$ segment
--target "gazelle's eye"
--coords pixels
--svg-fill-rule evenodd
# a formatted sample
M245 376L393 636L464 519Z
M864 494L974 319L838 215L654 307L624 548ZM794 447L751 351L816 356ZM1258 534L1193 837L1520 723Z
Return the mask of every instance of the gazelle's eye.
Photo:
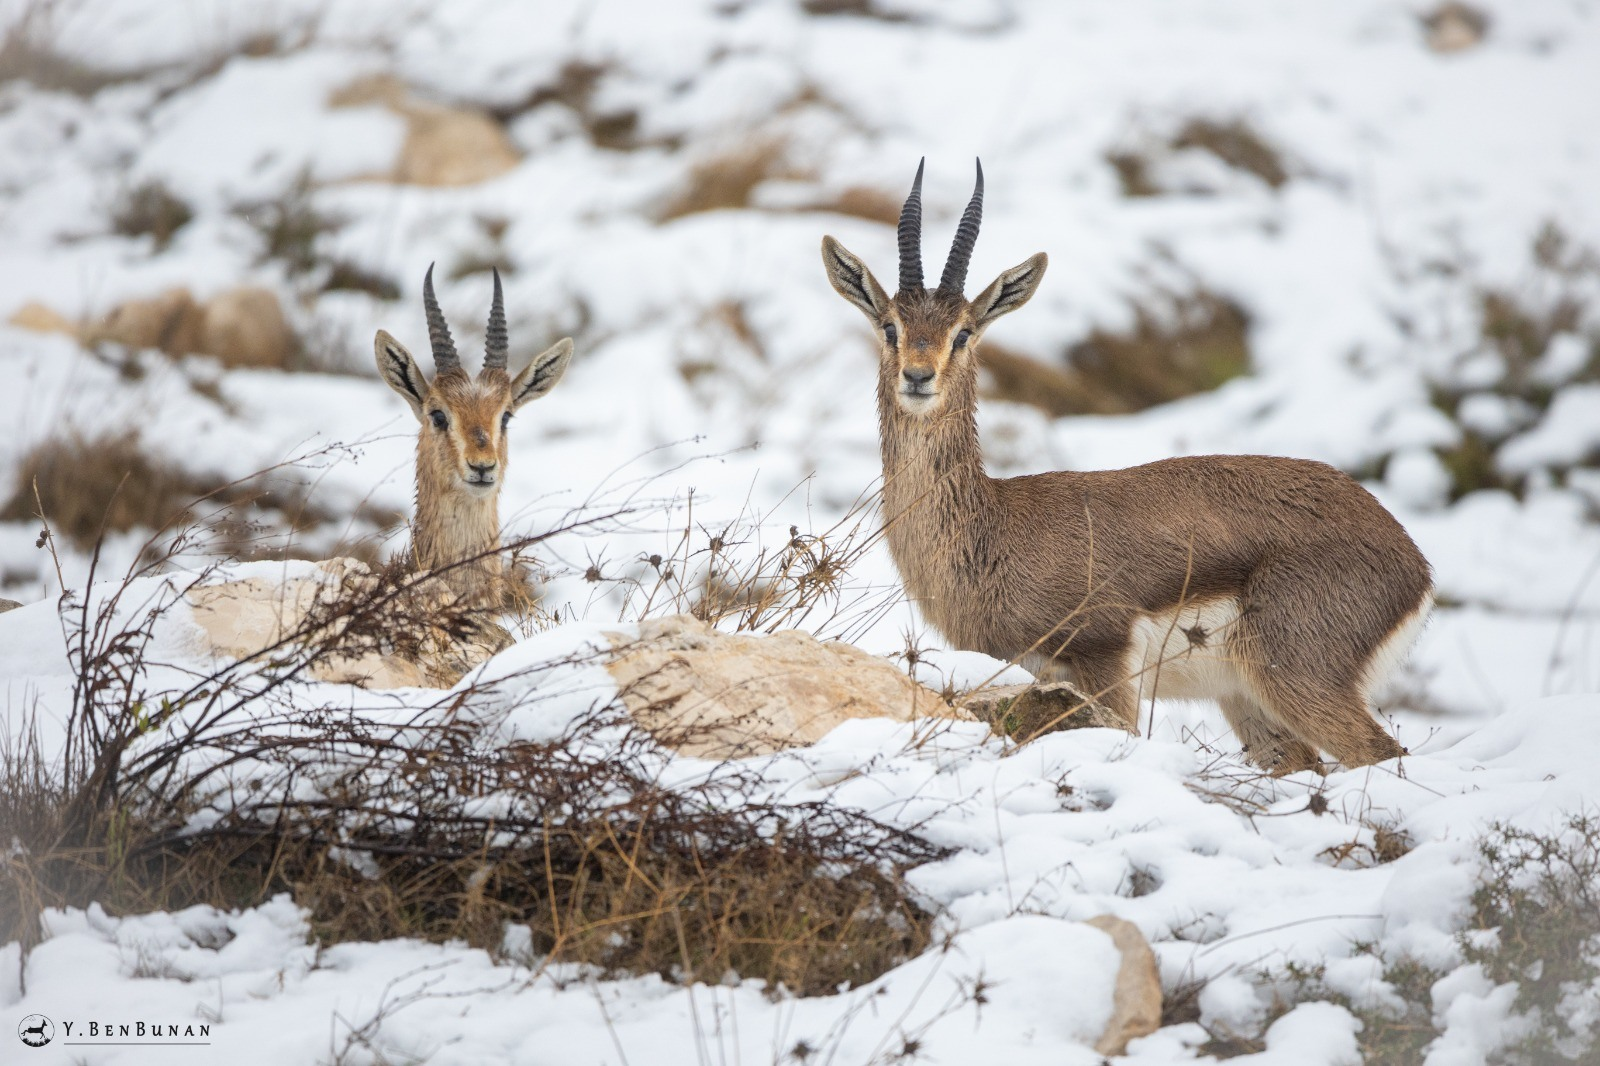
M448 417L442 410L434 410L430 412L430 416L433 426L438 430L443 431L448 428Z
M897 346L897 328L894 323L885 323L882 327L888 345L892 348Z
M953 343L953 350L960 349L964 347L969 339L971 334L970 330L962 329L955 337Z
M510 410L502 413L501 422L501 429L503 433L508 426L512 416Z

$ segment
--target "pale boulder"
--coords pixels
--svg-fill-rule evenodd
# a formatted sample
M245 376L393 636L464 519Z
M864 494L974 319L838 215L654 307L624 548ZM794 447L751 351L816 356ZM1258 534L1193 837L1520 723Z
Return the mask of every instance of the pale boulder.
M638 639L614 638L614 656L607 665L633 718L662 742L686 754L716 759L768 753L815 742L846 720L879 717L900 721L971 719L887 661L847 644L821 641L797 630L762 636L723 633L687 615L641 622Z
M157 349L174 356L197 354L214 356L228 366L281 368L292 364L299 350L299 342L272 290L260 287L246 286L222 291L201 304L186 287L173 288L154 297L130 300L116 306L103 318L80 330L72 330L86 343L110 342L141 349ZM46 315L30 311L31 320L46 322Z
M111 342L141 349L159 349L174 356L195 353L202 351L203 311L188 289L179 287L149 298L130 300L116 306L102 319L86 328L83 337L88 343Z
M357 598L377 580L360 560L339 558L319 563L315 575L278 580L254 578L191 587L185 594L194 620L203 631L213 654L236 659L248 658L285 643L315 643L342 632L344 623L335 615L324 628L317 621L331 606ZM319 655L312 664L308 675L315 680L352 684L368 688L429 687L450 688L469 670L509 645L512 639L499 626L487 623L472 640L462 641L429 629L407 635L408 654L393 647ZM397 625L415 629L414 621L397 620ZM264 658L277 658L270 650Z
M55 332L75 336L79 333L77 325L55 310L37 301L29 301L15 311L7 320L10 325L35 332Z
M498 176L516 167L521 158L502 127L484 112L470 108L435 104L417 99L399 79L387 73L363 77L333 94L329 104L334 107L382 106L407 121L407 132L400 154L386 180L428 186L458 186L478 183Z
M282 368L291 363L298 352L298 340L284 315L276 295L270 289L246 286L224 291L212 297L203 307L198 352L218 357L227 366Z

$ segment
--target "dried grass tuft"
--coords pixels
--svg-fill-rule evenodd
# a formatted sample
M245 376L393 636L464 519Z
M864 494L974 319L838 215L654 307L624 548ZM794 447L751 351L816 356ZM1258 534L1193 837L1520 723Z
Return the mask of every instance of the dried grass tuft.
M1250 371L1249 315L1241 305L1198 284L1188 292L1162 291L1133 304L1133 327L1118 333L1099 327L1067 350L1063 364L1048 363L986 342L978 357L987 378L987 396L1032 405L1053 416L1088 414L1127 414L1212 389Z
M756 137L743 144L705 159L693 165L685 185L665 206L658 217L662 223L703 211L750 208L754 189L768 180L802 177L806 175L789 162L787 141L780 137Z

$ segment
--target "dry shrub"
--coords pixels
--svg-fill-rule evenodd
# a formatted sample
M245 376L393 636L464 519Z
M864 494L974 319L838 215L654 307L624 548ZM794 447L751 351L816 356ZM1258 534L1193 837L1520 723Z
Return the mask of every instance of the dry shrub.
M262 475L233 482L197 475L153 458L141 446L136 434L130 432L91 438L73 434L40 442L21 459L17 489L0 509L0 521L32 521L42 517L77 548L90 551L103 535L140 529L161 532L194 520L203 523L205 544L214 553L244 559L305 558L305 553L295 546L291 537L342 519L310 499L311 486L296 477ZM353 516L353 523L382 529L396 526L402 518L397 512L362 504ZM341 552L375 562L379 547L367 540L339 544Z
M1119 334L1098 328L1068 350L1067 356L1085 391L1085 407L1093 413L1128 413L1212 389L1250 370L1249 315L1239 304L1200 286L1187 293L1164 292L1151 300L1135 304L1133 328Z
M932 857L933 849L825 805L789 809L760 805L729 811L619 771L623 763L570 761L547 746L526 745L504 750L477 766L473 782L453 781L439 787L505 791L538 807L520 822L502 819L495 829L523 836L515 846L484 848L482 826L427 824L394 842L357 838L355 849L369 850L380 872L371 879L327 858L334 836L292 842L299 856L285 856L281 840L257 860L260 869L284 871L277 887L262 884L260 900L285 887L314 912L323 940L380 939L402 932L438 940L459 939L492 950L500 946L507 922L527 927L532 953L547 962L587 962L609 975L652 972L680 980L719 980L728 972L765 979L800 994L816 994L867 981L922 951L930 942L930 914L909 898L893 867Z
M1165 187L1159 177L1158 164L1173 153L1186 150L1199 150L1207 152L1229 167L1253 175L1273 190L1281 188L1291 176L1280 152L1244 118L1217 119L1195 115L1184 121L1175 133L1138 146L1112 149L1104 157L1116 174L1123 195L1130 198L1161 196L1178 190Z
M807 210L826 211L865 219L889 225L897 224L902 204L899 198L882 190L866 186L849 186L834 196L818 200L807 206Z
M1600 982L1600 817L1575 815L1553 832L1541 833L1495 824L1478 841L1480 866L1467 925L1458 935L1464 961L1480 966L1490 982L1517 985L1514 1010L1532 1023L1527 1034L1497 1053L1493 1061L1518 1066L1593 1061L1598 1033L1573 1026L1584 1008L1569 999ZM1435 1023L1433 986L1446 974L1407 956L1388 957L1377 944L1357 943L1352 954L1377 959L1394 998L1382 1004L1355 1001L1325 984L1325 967L1290 964L1281 972L1260 972L1261 984L1271 989L1273 1002L1257 1033L1209 1032L1209 1042L1197 1050L1220 1059L1264 1051L1262 1032L1301 1002L1330 1002L1348 1009L1361 1023L1357 1039L1363 1062L1376 1066L1413 1066L1443 1032Z
M638 132L640 116L635 108L603 109L597 105L596 98L601 82L613 69L611 64L578 59L565 62L550 82L536 87L522 100L510 106L490 109L489 114L502 123L508 123L520 114L551 104L565 106L576 116L592 144L599 148L617 151L627 151L650 145L676 149L679 145L678 139L670 137L647 141L640 138Z
M62 835L63 802L49 787L23 787L8 775L3 813L22 841L0 877L0 912L36 920L41 908L100 903L115 914L207 904L225 909L255 906L284 891L311 912L314 931L321 943L413 936L499 950L508 923L527 927L535 965L567 962L594 965L607 975L657 973L671 980L719 982L729 971L809 996L863 983L922 952L931 942L932 915L912 898L898 872L940 854L917 839L826 805L717 807L692 794L664 789L638 774L624 759L583 761L556 749L575 740L566 736L556 745L519 745L493 752L435 751L396 769L404 782L427 793L428 811L412 810L388 828L351 833L338 816L377 806L370 797L342 796L259 823L235 817L195 834L174 833L136 816L93 820L86 841ZM464 813L474 796L512 794L529 812L491 820ZM38 929L12 924L0 936L35 943ZM360 873L346 859L360 854L373 864Z
M1468 385L1451 374L1436 374L1428 384L1432 404L1457 424L1458 442L1435 450L1450 476L1450 501L1482 489L1499 489L1520 496L1527 486L1523 474L1502 470L1496 454L1513 435L1542 420L1563 386L1600 383L1600 325L1594 320L1593 288L1600 279L1600 252L1575 243L1557 223L1547 221L1531 243L1531 266L1527 277L1518 286L1473 285L1472 298L1477 310L1477 332L1469 359L1487 355L1492 359L1494 380L1485 385L1480 378ZM1567 368L1559 380L1543 370L1543 358L1556 337L1568 334L1578 336L1587 347L1587 358L1576 368ZM1487 394L1508 402L1521 417L1496 431L1463 418L1463 406ZM1600 466L1599 454L1550 471L1559 484L1571 469ZM1460 265L1435 268L1451 275L1462 273Z
M62 5L59 0L31 0L18 6L21 10L6 28L0 43L0 84L15 81L23 81L43 90L89 97L108 87L144 77L148 70L112 70L92 66L64 54L56 45L58 31L55 25L56 12Z
M279 197L237 204L234 211L257 231L262 243L260 261L277 260L284 265L291 277L307 274L317 269L324 261L316 247L322 234L336 232L345 224L343 218L321 211L314 202L314 187L309 175L301 174Z
M847 16L870 19L890 23L899 23L915 21L909 13L885 9L873 0L801 0L801 8L806 14L814 16Z
M115 914L207 904L225 908L253 906L285 890L309 910L323 942L411 935L500 949L509 923L526 926L534 964L586 963L610 974L657 973L674 980L722 980L730 971L810 995L869 980L928 947L933 917L912 895L900 873L945 853L913 835L824 802L784 804L762 798L760 782L727 765L696 784L664 787L655 743L612 707L597 707L550 740L505 744L489 718L465 708L538 709L538 686L516 696L492 683L448 692L404 721L350 713L350 706L308 707L295 683L329 660L441 640L466 644L484 636L478 608L433 594L439 575L414 575L399 563L373 575L349 576L292 628L257 651L200 677L187 670L177 689L150 690L152 636L181 593L125 582L92 604L70 591L60 604L74 680L64 756L47 767L31 733L7 734L0 755L0 813L17 843L0 854L0 937L32 947L43 908L100 903ZM129 579L157 572L159 563L141 563Z
M1098 327L1066 351L1064 365L1055 365L987 344L980 350L979 359L989 378L988 396L1033 405L1054 416L1084 414L1126 414L1212 389L1250 370L1249 315L1239 303L1199 286L1187 292L1164 291L1133 305L1134 323L1130 329L1117 333Z
M0 510L0 520L25 521L37 518L40 506L54 528L82 549L91 549L103 533L119 533L139 528L160 529L183 519L196 499L218 488L218 484L154 460L143 451L134 433L90 438L75 435L43 441L26 454L19 465L18 489Z
M1600 816L1573 815L1564 826L1551 833L1535 833L1509 826L1498 826L1478 844L1483 870L1472 898L1471 929L1497 931L1493 940L1465 939L1466 960L1479 964L1494 983L1517 983L1516 1010L1535 1020L1534 1030L1506 1057L1509 1062L1526 1064L1581 1060L1600 1049L1600 1031L1579 1032L1573 1028L1578 1009L1563 1002L1573 990L1594 989L1600 981Z
M1106 154L1105 159L1117 176L1122 193L1125 197L1132 198L1154 197L1162 194L1163 190L1153 179L1150 173L1150 163L1144 155L1132 150L1112 150Z
M1384 819L1363 818L1360 825L1367 832L1358 834L1350 840L1324 849L1319 853L1319 857L1327 859L1331 865L1371 867L1387 864L1403 857L1414 849L1415 843L1411 836L1393 821Z
M663 222L706 211L747 208L756 187L767 180L806 176L790 164L787 157L788 145L781 137L755 137L743 144L694 164L685 185L664 207L657 218Z
M328 265L328 275L322 286L322 292L347 291L362 292L383 300L398 300L401 295L400 287L392 277L346 259L334 259Z
M1089 413L1083 384L1070 368L1050 364L986 340L979 351L979 360L987 381L986 395L995 399L1031 404L1053 417Z
M189 205L175 194L161 182L152 180L134 187L124 192L112 209L111 221L114 232L128 237L151 236L154 250L159 253L167 248L175 234L192 220L193 212Z
M63 610L77 682L64 764L47 769L34 746L0 752L0 809L18 842L0 860L0 938L36 944L42 908L100 903L115 914L191 906L248 907L288 890L310 913L322 943L410 935L500 949L508 923L527 927L534 964L585 963L607 974L657 973L675 981L720 980L730 972L810 995L868 981L929 946L933 916L915 900L899 874L944 852L903 831L826 803L780 804L756 798L758 783L729 768L696 786L663 787L651 740L606 708L581 718L564 734L545 742L503 744L452 714L424 714L399 725L295 704L287 685L330 657L390 646L421 628L474 640L476 613L415 595L429 582L394 569L354 584L274 645L176 691L152 693L142 689L154 626L176 594L122 625L69 599ZM443 695L436 712L502 696L475 688ZM231 767L246 777L218 794L217 773ZM248 703L252 713L242 725L233 716Z
M497 214L480 214L475 219L482 241L474 248L464 252L454 261L450 271L450 278L456 279L497 270L503 275L515 274L516 264L504 241L512 221L505 216Z
M1188 119L1169 143L1174 150L1195 148L1207 151L1229 166L1256 176L1273 189L1281 187L1288 179L1288 173L1279 154L1252 126L1242 119L1216 120L1200 117Z
M1349 1011L1360 1023L1357 1042L1362 1062L1371 1066L1414 1066L1422 1061L1426 1049L1440 1034L1433 1022L1431 988L1444 974L1405 956L1390 963L1375 944L1355 944L1353 954L1373 957L1382 964L1381 978L1400 1000L1400 1006L1359 1003L1326 985L1326 967L1289 962L1280 972L1261 971L1256 977L1270 990L1272 1001L1256 1032L1237 1032L1223 1026L1207 1027L1207 1041L1196 1049L1199 1054L1222 1060L1261 1053L1267 1049L1264 1031L1303 1002L1331 1002Z
M714 530L684 529L674 553L643 558L641 572L618 580L629 586L623 616L640 619L686 613L714 626L734 632L769 632L804 627L820 637L825 632L843 640L880 617L903 595L898 587L870 591L865 597L847 599L843 580L851 568L881 538L870 499L861 499L835 524L814 535L791 525L788 538L778 547L760 544L760 521Z

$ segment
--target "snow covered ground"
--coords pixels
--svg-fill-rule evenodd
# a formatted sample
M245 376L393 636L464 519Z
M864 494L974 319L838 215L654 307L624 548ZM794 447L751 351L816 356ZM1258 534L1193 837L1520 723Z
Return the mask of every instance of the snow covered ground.
M301 454L321 508L409 508L413 420L369 367L375 328L424 350L419 280L438 261L441 299L464 353L479 339L490 293L486 272L443 280L473 259L504 257L514 364L568 332L579 348L565 381L516 419L501 518L514 535L627 503L628 520L542 545L550 607L581 623L616 622L646 562L731 528L748 543L825 530L847 514L878 475L871 338L824 281L817 246L831 232L885 276L894 259L892 227L812 207L863 187L898 201L925 154L928 258L943 250L982 156L989 183L974 285L1042 249L1052 264L1039 295L988 339L1046 360L1091 329L1128 326L1131 298L1198 282L1249 309L1253 372L1221 388L1134 415L1050 419L1033 406L986 401L979 414L992 473L1119 466L1177 454L1260 451L1322 459L1367 476L1435 564L1442 606L1386 706L1414 755L1403 766L1265 784L1232 780L1242 765L1214 708L1163 704L1143 742L1090 733L1053 736L1012 757L968 730L913 745L902 728L861 723L761 767L775 795L821 795L924 830L957 853L911 875L957 933L953 945L840 997L772 1002L749 984L681 989L656 980L539 982L476 951L401 941L315 950L287 901L241 915L59 916L28 962L27 996L0 965L3 1016L215 1018L213 1052L241 1063L327 1060L381 1005L427 986L380 1027L386 1061L779 1062L802 1040L839 1064L868 1062L914 1032L928 1061L1087 1062L1111 981L1104 938L1066 921L1109 911L1135 921L1155 944L1166 979L1206 978L1205 1020L1244 1029L1266 1007L1255 969L1330 959L1329 980L1355 996L1382 993L1354 941L1371 939L1455 972L1433 995L1442 1037L1430 1066L1483 1061L1507 1032L1509 1001L1451 953L1476 866L1471 840L1497 820L1545 832L1600 794L1590 753L1600 739L1600 499L1591 467L1600 436L1593 391L1570 366L1600 330L1596 274L1541 265L1533 241L1553 220L1574 248L1600 247L1600 11L1581 2L1496 2L1483 44L1451 55L1425 48L1416 4L882 0L874 17L811 14L789 0L408 4L355 0L258 3L79 0L55 11L53 46L97 69L150 70L85 96L9 81L0 93L0 314L37 300L75 320L182 283L201 297L246 282L272 288L328 373L220 370L206 358L136 357L139 374L62 336L0 326L0 495L40 440L134 430L144 451L181 470L236 479ZM503 113L522 162L499 178L453 189L380 182L406 131L379 106L330 109L328 97L362 75L395 72L424 97ZM0 593L30 605L0 618L0 706L62 712L65 664L51 604L59 588L32 521L0 522ZM1535 360L1551 394L1542 413L1495 401L1478 311L1488 289L1546 308L1563 295L1590 302ZM248 205L281 198L306 177L316 211L344 220L313 247L398 283L400 300L321 287L262 250ZM1155 150L1192 116L1246 120L1281 152L1289 178L1278 188L1192 148L1157 160L1157 177L1186 193L1125 197L1107 152ZM877 549L855 564L831 630L884 655L939 644L906 605L876 610L895 575ZM781 145L782 166L740 208L661 219L706 161L753 144ZM1278 1021L1258 1062L1354 1062L1353 1016L1321 1003ZM1491 488L1448 504L1442 452L1494 417L1507 419L1501 465L1523 478L1521 498ZM161 182L194 212L166 248L112 231L112 204L143 182ZM1408 831L1418 846L1396 862L1347 869L1324 854L1382 822ZM1188 1061L1204 1035L1189 1024L1135 1044L1130 1062ZM93 1062L180 1061L145 1049L75 1049ZM980 972L999 989L988 1005L946 1006ZM145 536L114 536L102 565L121 570ZM593 118L632 114L625 138L596 143ZM556 91L581 63L599 71L585 95ZM1440 382L1469 395L1451 418L1436 400ZM66 583L85 580L87 556L66 550ZM1216 791L1248 793L1257 814L1215 800ZM269 30L295 47L241 49ZM1150 871L1157 888L1131 896L1132 871Z

